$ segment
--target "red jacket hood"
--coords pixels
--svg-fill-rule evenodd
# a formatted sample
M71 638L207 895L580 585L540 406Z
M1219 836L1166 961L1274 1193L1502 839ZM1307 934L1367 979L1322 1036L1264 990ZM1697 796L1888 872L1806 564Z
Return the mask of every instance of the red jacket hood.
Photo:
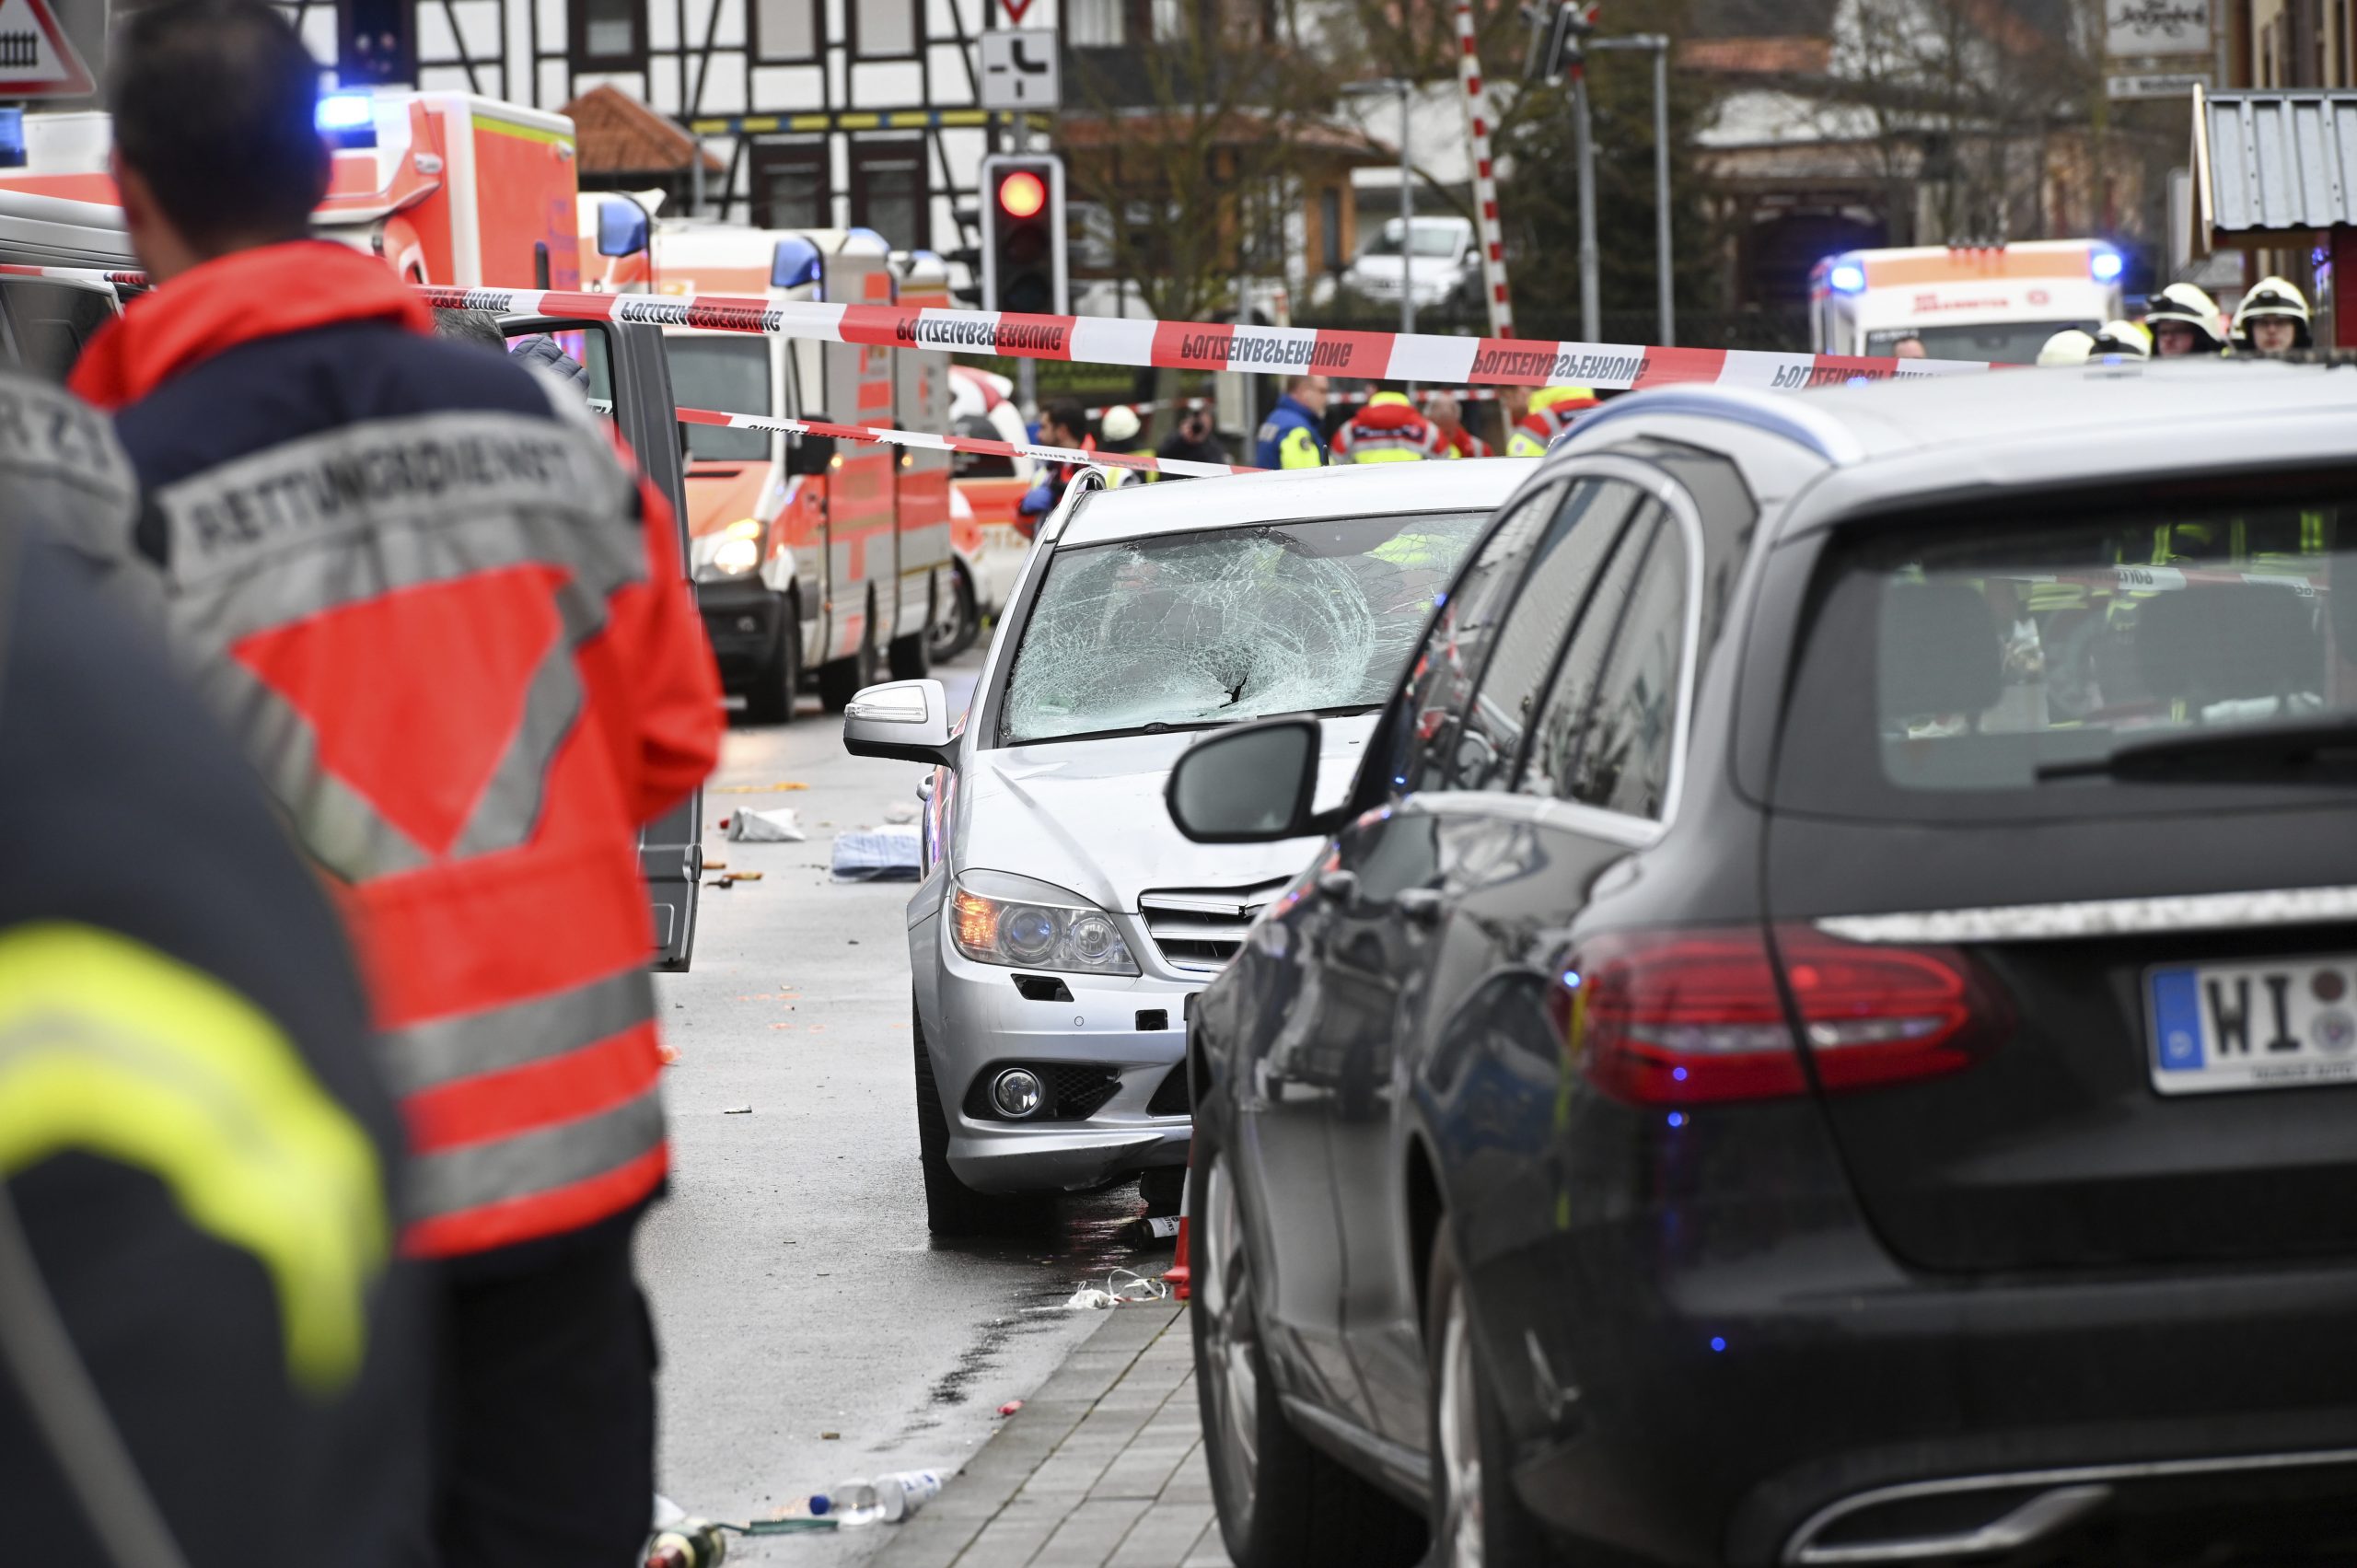
M68 381L72 390L102 408L114 409L136 401L188 367L248 342L347 322L381 319L418 332L432 331L432 312L381 261L331 241L304 239L238 252L199 265L130 304L122 315L101 329L86 346Z

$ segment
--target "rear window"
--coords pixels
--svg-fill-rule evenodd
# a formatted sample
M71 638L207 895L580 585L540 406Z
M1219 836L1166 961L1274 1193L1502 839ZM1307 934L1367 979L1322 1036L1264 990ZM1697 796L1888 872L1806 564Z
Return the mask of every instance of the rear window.
M2285 794L2357 785L2357 544L2338 502L2269 503L2145 511L2101 519L1910 522L1828 552L1779 748L1778 804L1792 809L1890 819L2141 813L2214 807L2236 800L2288 804Z

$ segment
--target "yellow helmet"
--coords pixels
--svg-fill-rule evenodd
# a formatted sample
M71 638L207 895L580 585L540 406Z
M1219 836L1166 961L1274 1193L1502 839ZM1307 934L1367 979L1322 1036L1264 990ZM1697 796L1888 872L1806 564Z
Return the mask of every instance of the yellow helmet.
M1378 391L1370 396L1367 402L1368 407L1384 406L1413 407L1411 400L1402 393L1395 391Z
M1599 401L1592 388L1573 386L1552 386L1535 389L1529 400L1529 409L1534 412L1567 405L1574 407L1595 406Z

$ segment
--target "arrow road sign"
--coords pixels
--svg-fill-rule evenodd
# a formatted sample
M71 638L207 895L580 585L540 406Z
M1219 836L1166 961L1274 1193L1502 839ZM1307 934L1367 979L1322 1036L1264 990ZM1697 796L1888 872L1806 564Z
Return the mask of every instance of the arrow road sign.
M1057 110L1062 106L1057 36L1052 29L993 29L980 34L981 104L985 110L1012 111ZM0 6L18 4L26 0L0 0Z
M81 56L59 25L47 0L0 0L0 99L87 96L95 91L94 78Z

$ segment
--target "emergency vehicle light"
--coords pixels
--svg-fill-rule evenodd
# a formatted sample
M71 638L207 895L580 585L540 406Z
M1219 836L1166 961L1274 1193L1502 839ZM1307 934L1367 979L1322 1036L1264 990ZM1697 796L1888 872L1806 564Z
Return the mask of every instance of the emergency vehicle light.
M634 201L626 198L606 200L598 207L598 249L599 254L610 258L633 255L646 249L649 239L649 226L646 212Z
M777 241L773 250L771 286L781 289L790 289L819 284L821 280L821 260L819 252L811 241L798 235Z
M1866 276L1864 267L1857 263L1846 262L1835 265L1829 271L1828 281L1832 291L1847 294L1862 293L1866 286Z
M2092 278L2098 283L2108 283L2118 280L2123 269L2123 258L2116 251L2106 249L2096 249L2091 253L2090 269Z
M22 107L0 108L0 168L22 168L27 162Z
M374 115L372 99L366 94L329 94L319 99L315 117L317 129L325 132L352 131L373 125Z

